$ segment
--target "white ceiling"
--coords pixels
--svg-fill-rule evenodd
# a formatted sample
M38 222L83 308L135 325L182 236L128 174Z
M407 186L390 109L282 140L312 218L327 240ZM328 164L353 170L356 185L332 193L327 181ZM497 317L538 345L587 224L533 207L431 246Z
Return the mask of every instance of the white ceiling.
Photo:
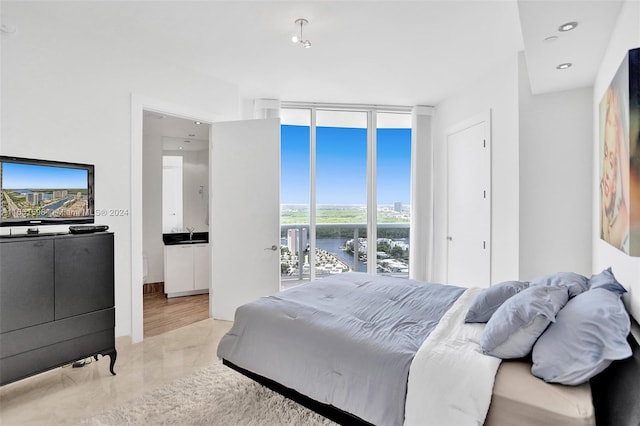
M209 124L196 122L195 121L151 111L144 111L143 118L143 130L145 137L149 137L154 141L158 139L161 141L163 151L206 151L209 147Z
M17 27L14 37L29 29L24 20L25 12L31 24L50 27L50 34L63 40L75 40L106 52L118 50L159 60L168 66L187 67L237 85L245 98L272 98L289 101L381 104L390 105L435 105L469 85L524 50L534 93L543 93L591 85L622 3L615 0L504 0L324 1L221 1L211 0L189 1L46 1L37 3L3 0L2 23ZM292 43L289 38L298 30L293 21L301 17L309 19L304 35L313 43L311 50ZM563 22L579 21L578 29L561 35L557 29ZM12 23L11 3L19 6L24 16ZM574 62L574 67L560 72L554 68L559 62ZM542 43L543 38L556 34L560 37L555 43Z
M236 84L245 98L269 98L291 101L376 104L381 105L436 105L515 56L520 51L524 51L533 93L538 94L591 86L621 7L622 1L571 0L373 1L264 1L144 1L123 3L105 2L98 3L74 2L47 13L48 22L59 22L58 30L76 30L88 41L107 42L179 66L188 66L202 73ZM206 129L187 120L165 117L162 123L165 149L206 149L206 136L199 134ZM289 40L299 30L293 22L301 16L309 21L303 35L313 43L309 50ZM558 32L558 26L569 21L578 21L578 28L566 33ZM557 71L556 66L564 62L573 62L571 69ZM558 37L552 43L543 40L550 36Z
M591 86L595 78L623 2L610 0L606 1L525 1L519 0L520 17L525 49L525 54L532 92L538 94ZM578 28L565 33L558 31L559 25L573 21L578 22ZM567 62L574 64L571 68L557 71L556 66ZM546 38L555 36L558 38L552 41L545 41Z

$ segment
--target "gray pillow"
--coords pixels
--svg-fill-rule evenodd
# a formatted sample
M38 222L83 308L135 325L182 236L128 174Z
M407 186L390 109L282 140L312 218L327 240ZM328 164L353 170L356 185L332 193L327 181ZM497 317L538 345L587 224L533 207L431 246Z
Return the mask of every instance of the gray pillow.
M486 323L497 309L509 298L529 287L529 282L511 281L506 281L501 283L493 285L479 293L472 302L465 317L465 322L470 323Z
M567 288L569 292L569 297L572 298L580 294L589 289L589 279L579 274L571 272L559 272L559 273L543 276L535 279L530 282L530 287L542 285L550 286L563 286Z
M591 277L589 281L589 285L590 289L603 288L619 295L621 295L627 292L625 288L616 280L612 272L610 267L598 274Z
M606 368L612 361L630 357L632 352L627 340L630 329L630 319L620 298L617 294L602 288L596 288L584 293L569 301L565 307L558 313L555 323L551 325L537 341L532 352L533 365L532 374L549 382L571 385L577 385L585 382Z
M555 320L555 315L568 301L568 290L561 286L535 286L524 290L505 301L495 312L487 323L481 337L480 344L484 353L503 359L520 358L529 354L535 342L551 322Z

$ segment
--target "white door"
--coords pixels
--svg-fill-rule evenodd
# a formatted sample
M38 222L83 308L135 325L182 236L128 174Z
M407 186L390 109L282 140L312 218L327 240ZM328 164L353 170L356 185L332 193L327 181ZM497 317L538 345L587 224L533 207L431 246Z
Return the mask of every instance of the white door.
M210 240L211 248L211 279L210 304L211 316L216 319L233 320L236 307L263 296L270 295L279 291L280 232L279 227L280 119L267 119L217 123L212 124L211 174Z
M488 120L483 120L447 134L448 198L448 247L447 282L450 284L471 287L488 287L490 283L490 238L491 234L490 195L490 149L489 145Z

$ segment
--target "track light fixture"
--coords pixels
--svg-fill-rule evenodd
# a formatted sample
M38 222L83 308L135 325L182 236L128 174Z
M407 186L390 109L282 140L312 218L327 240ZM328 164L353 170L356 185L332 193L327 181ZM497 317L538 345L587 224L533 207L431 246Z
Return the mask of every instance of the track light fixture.
M299 35L294 35L291 39L293 43L298 43L302 44L304 48L310 48L312 43L308 40L303 39L303 26L309 24L308 20L303 18L298 18L300 19L295 20L295 25L299 25L300 29L299 31Z

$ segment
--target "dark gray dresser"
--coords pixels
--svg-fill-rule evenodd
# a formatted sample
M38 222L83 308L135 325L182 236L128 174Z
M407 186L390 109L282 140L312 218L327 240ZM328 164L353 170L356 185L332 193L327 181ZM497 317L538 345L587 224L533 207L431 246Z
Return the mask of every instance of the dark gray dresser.
M107 232L88 234L64 234L12 237L5 236L0 238L0 386L86 357L101 355L110 357L110 370L113 375L116 356L114 333L115 319L114 294L114 234Z

